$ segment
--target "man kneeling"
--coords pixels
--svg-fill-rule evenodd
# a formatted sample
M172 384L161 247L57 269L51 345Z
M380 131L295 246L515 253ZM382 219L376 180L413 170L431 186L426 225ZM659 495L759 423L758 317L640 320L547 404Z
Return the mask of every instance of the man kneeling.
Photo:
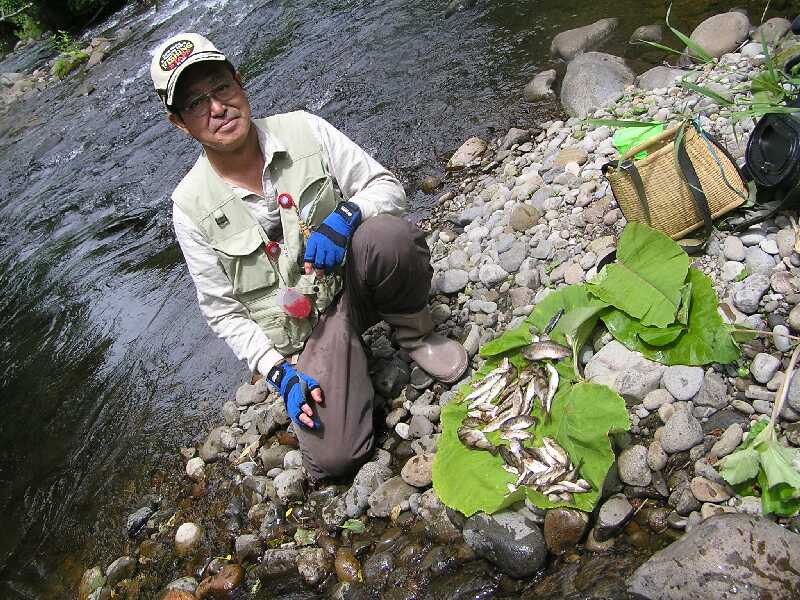
M431 277L430 256L422 231L397 216L406 208L405 191L394 176L337 129L319 117L301 111L252 120L250 104L235 68L209 40L192 32L171 37L159 46L151 64L151 77L171 123L203 145L198 160L172 193L174 229L197 290L199 305L210 326L253 371L262 374L283 399L298 436L306 470L312 479L349 474L369 458L373 443L373 392L360 334L383 319L395 328L397 342L423 370L446 384L459 380L469 364L463 346L434 332L428 305Z

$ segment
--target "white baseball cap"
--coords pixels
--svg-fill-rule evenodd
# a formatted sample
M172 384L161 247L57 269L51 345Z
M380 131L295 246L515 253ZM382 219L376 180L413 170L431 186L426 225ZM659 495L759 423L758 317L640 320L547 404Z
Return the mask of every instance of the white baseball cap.
M193 64L204 61L227 61L226 57L204 36L194 33L181 33L169 38L158 46L151 62L150 72L155 89L166 108L172 107L175 88L179 77L186 68Z

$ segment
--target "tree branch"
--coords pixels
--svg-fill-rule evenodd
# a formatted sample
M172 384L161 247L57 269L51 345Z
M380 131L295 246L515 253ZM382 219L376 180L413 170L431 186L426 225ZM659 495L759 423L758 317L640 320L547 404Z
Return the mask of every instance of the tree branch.
M8 14L4 13L0 8L0 22L6 21L29 8L34 4L30 2L13 12Z

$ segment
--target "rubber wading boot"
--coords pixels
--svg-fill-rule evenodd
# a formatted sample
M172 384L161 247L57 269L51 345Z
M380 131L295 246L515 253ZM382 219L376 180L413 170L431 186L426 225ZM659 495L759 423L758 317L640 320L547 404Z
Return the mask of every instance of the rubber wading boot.
M461 344L437 333L433 332L434 326L430 315L429 306L418 312L409 314L381 314L382 318L395 329L397 342L399 346L407 351L412 360L431 376L443 383L450 384L459 381L468 367L469 361L466 351Z

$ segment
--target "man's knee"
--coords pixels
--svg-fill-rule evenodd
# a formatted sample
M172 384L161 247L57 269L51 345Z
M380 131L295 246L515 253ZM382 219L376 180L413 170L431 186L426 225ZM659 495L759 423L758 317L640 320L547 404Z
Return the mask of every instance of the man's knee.
M351 448L344 444L332 444L322 452L312 455L304 453L306 469L311 477L316 480L327 478L335 478L353 475L367 459L372 448L372 439L366 448Z
M399 260L416 258L421 246L427 252L427 246L424 241L424 233L415 226L402 218L387 214L381 214L373 217L364 222L356 231L353 238L353 250L357 253L363 249L373 253L396 255Z

